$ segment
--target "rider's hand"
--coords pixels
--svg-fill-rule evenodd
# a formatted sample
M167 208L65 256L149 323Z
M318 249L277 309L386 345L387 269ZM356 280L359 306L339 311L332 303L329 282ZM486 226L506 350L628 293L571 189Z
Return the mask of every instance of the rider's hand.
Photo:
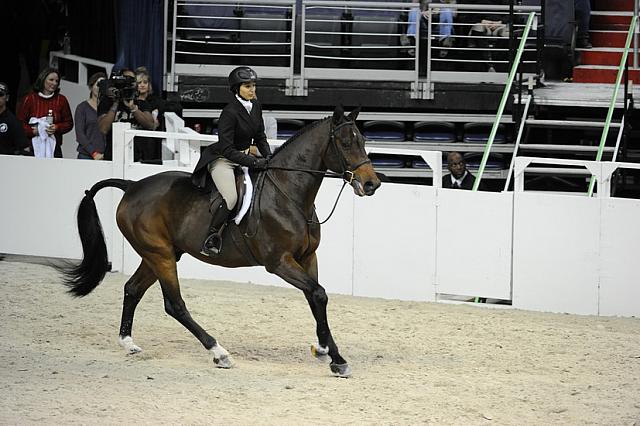
M258 170L266 170L268 166L268 160L265 158L256 158L251 168Z

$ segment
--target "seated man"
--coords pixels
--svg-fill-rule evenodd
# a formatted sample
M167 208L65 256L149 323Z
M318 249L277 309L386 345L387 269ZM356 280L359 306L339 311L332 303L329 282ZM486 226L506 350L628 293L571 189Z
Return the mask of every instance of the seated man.
M448 154L447 159L447 168L450 173L443 176L442 185L443 188L472 190L475 181L475 177L467 170L466 163L459 152L453 151Z
M453 47L453 19L456 14L456 9L444 7L441 8L433 9L434 13L438 15L438 23L433 22L433 33L438 35L438 42L441 47ZM431 0L431 1L421 1L421 10L414 8L409 13L407 30L406 35L410 37L416 37L416 24L419 19L425 18L425 20L421 25L421 32L424 31L425 35L428 31L427 13L427 7L429 3L436 3L455 4L457 0ZM440 50L440 56L445 57L447 52L446 50Z
M497 11L488 11L483 14L479 14L476 11L467 13L463 20L469 28L468 34L470 38L468 40L468 47L473 48L480 47L483 51L483 59L489 62L487 66L487 71L494 72L495 68L491 62L495 59L492 54L492 49L498 44L497 39L509 37L508 15ZM460 0L459 3L464 4L488 4L487 0ZM500 0L489 3L495 5L509 5L509 0Z

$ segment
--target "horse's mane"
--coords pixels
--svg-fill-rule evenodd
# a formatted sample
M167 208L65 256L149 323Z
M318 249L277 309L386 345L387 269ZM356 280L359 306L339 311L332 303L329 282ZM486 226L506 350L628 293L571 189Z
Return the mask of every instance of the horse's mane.
M315 128L326 121L332 117L330 116L313 122L305 126L300 129L292 136L284 142L284 143L274 150L273 155L274 156L276 155L296 140L303 134Z

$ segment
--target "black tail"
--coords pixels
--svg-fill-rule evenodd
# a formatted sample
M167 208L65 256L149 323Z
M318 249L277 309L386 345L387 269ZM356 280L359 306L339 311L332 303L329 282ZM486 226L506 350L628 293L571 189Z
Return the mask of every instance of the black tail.
M110 269L104 235L93 197L101 189L107 187L115 187L125 191L134 181L119 179L107 179L97 183L89 190L85 194L78 208L77 223L83 250L83 259L79 265L60 268L64 276L64 282L69 288L69 293L77 297L81 297L90 293L103 279L106 273Z

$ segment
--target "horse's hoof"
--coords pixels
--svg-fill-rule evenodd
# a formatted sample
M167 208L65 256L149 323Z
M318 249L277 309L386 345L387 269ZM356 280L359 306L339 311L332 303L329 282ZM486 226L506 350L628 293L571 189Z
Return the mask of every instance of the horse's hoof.
M227 369L232 367L231 359L228 352L221 345L217 344L217 345L212 347L209 351L213 353L213 361L217 368L223 368Z
M216 366L216 367L221 368L228 369L232 367L231 358L227 355L223 355L217 358L213 357L213 361Z
M131 355L136 354L142 352L141 348L135 344L134 345L132 338L129 336L127 336L124 338L119 337L118 342L120 346L124 349L127 354Z
M318 345L312 344L310 348L311 354L316 358L320 360L324 360L327 356L329 351L328 347L316 346Z
M343 364L339 364L331 363L330 368L333 374L337 377L346 378L351 377L352 373L351 369L347 363Z

